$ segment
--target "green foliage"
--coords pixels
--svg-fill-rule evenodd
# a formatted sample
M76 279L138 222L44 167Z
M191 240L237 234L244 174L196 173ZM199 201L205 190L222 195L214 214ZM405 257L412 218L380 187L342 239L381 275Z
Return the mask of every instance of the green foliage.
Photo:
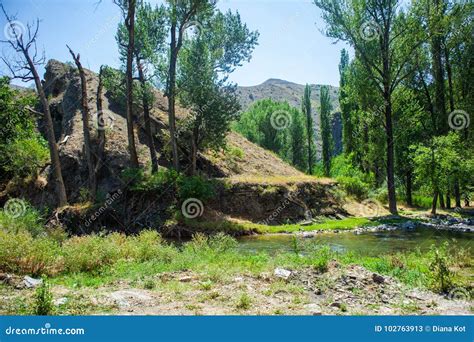
M351 161L352 157L351 155L340 155L333 158L331 168L331 176L336 179L347 194L355 196L357 199L361 200L367 197L373 183L373 178L371 174L365 174L356 167L354 167Z
M44 220L40 212L33 207L27 202L23 200L18 200L19 205L21 206L20 211L18 216L14 215L14 216L4 210L0 210L0 229L6 231L15 233L22 232L27 232L34 237L40 236L46 233L44 226Z
M241 149L237 147L231 146L226 146L225 151L226 156L230 157L230 159L243 159L245 156L245 152Z
M245 292L243 292L239 297L237 302L236 304L236 308L242 310L249 310L251 307L252 300L250 296Z
M309 248L305 249L309 251L309 258L311 259L311 263L314 268L320 272L326 272L328 269L329 261L334 258L335 254L328 246L323 246L311 244Z
M213 196L215 191L213 183L207 179L201 176L192 176L188 177L184 176L180 176L177 182L178 188L178 199L185 200L189 198L196 198L200 200L205 201L209 199Z
M14 141L4 147L3 152L5 153L2 159L3 167L5 171L18 176L26 176L34 174L49 161L49 152L46 141L38 134L32 134L32 137L14 140Z
M176 170L160 168L156 173L146 172L142 169L131 168L127 168L122 171L121 177L125 182L130 184L131 189L135 191L158 191L175 187L177 181L180 176Z
M438 247L432 246L430 253L430 263L431 279L432 283L431 284L432 288L442 293L446 293L450 291L453 285L453 274L450 269L451 263L451 256L449 252L449 243L445 242L442 246Z
M193 253L200 253L213 255L217 255L231 250L237 246L236 240L228 235L221 233L209 236L199 233L194 235L191 241L185 245L185 251L193 251Z
M102 71L103 79L103 85L106 90L106 95L110 98L112 103L119 106L121 108L126 108L126 76L124 72L113 68L108 66L105 66ZM134 102L138 103L141 98L140 87L133 87L133 97Z
M329 87L323 85L320 90L320 97L321 105L320 109L321 113L321 127L322 149L323 164L324 168L325 176L329 177L330 173L331 165L331 160L333 152L333 146L331 118L331 112L332 108L329 93Z
M449 182L451 177L467 182L474 172L474 160L471 151L464 150L458 134L453 132L446 135L433 138L430 144L421 144L410 147L413 154L414 170L415 177L417 184L421 187L427 187L431 189L435 192L441 191L443 193L449 188L450 184Z
M236 94L236 87L228 82L226 77L219 73L216 67L221 57L222 47L215 47L213 39L227 37L225 32L213 31L212 37L208 37L203 33L193 40L189 41L180 56L180 72L177 84L180 91L180 99L182 104L191 109L192 114L184 125L183 133L189 136L190 147L193 157L193 172L195 172L197 153L207 148L216 150L225 146L225 139L230 129L230 123L238 118L240 107ZM239 55L245 47L240 45L240 39L247 39L243 37L232 37L239 41L226 40L226 49L225 54L231 64L240 62ZM243 44L250 49L249 54L253 47Z
M114 243L113 238L107 237L104 238L97 235L80 236L73 237L65 242L62 247L64 258L64 267L67 272L99 272L103 267L111 265L118 260L120 256L119 251Z
M49 153L46 141L40 135L36 130L35 118L28 108L34 107L36 100L34 94L27 92L22 93L10 87L8 78L4 77L0 79L0 122L2 122L2 127L0 130L0 169L3 175L2 177L14 175L18 177L25 177L36 173L38 169L46 164L49 160Z
M47 237L43 237L34 239L27 231L20 231L15 233L6 231L2 229L0 232L0 270L14 273L27 274L35 276L43 274L55 274L58 262L57 258L60 250L57 242Z
M304 115L299 111L286 103L275 102L269 99L265 99L256 102L245 112L241 116L238 122L234 123L234 129L251 141L275 153L284 160L302 170L307 168L307 138L305 119Z
M315 161L314 154L314 139L313 134L314 136L313 129L314 129L313 122L312 114L311 97L311 88L307 83L304 90L304 94L302 98L302 108L301 110L305 118L306 128L307 145L308 153L307 159L308 165L308 173L311 174L313 167L314 159Z
M126 242L123 249L127 251L127 253L122 252L122 258L131 259L135 260L139 262L144 262L156 259L162 260L164 262L171 262L176 255L176 250L174 249L166 243L158 232L150 230L141 231L138 236L129 237ZM118 235L116 238L123 239L123 235Z
M52 295L49 283L46 280L44 277L41 285L36 288L34 299L35 299L34 304L34 314L42 316L52 315L54 310L53 301L53 295Z
M340 176L336 178L337 181L347 194L355 196L356 199L361 200L367 198L368 194L368 185L361 180L361 179L357 177L344 176Z

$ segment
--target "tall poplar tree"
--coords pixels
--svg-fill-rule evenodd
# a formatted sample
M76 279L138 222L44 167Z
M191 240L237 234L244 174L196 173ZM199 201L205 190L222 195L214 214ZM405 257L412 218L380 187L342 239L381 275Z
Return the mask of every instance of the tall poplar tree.
M321 86L320 93L320 104L321 126L322 150L322 154L324 170L325 177L330 177L331 161L333 150L333 143L331 125L331 119L330 117L332 108L330 100L329 90L329 86Z

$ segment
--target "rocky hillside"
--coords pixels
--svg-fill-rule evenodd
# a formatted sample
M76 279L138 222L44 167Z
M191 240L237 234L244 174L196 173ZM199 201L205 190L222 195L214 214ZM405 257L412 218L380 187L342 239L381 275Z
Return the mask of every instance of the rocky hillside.
M253 102L263 99L270 99L281 102L285 101L297 108L301 108L301 99L304 93L305 86L300 84L278 79L270 79L259 85L246 87L238 87L238 94L243 110L246 110ZM330 95L333 108L333 136L335 144L335 150L336 154L340 153L342 149L342 125L339 110L339 99L338 101L339 87L329 86L330 90ZM311 84L312 95L311 95L313 110L313 119L316 138L318 157L319 158L321 154L320 121L319 111L320 101L320 91L321 85Z
M60 144L60 153L66 168L70 168L75 173L81 171L83 137L81 118L80 95L80 83L79 76L75 68L55 60L50 60L47 66L45 77L45 88L51 104L51 110L55 124L55 131L57 139ZM199 166L202 172L206 173L210 176L227 177L242 174L250 175L289 176L301 175L301 173L287 164L271 153L250 142L236 133L231 133L228 137L229 150L238 149L244 153L240 156L223 151L219 153L205 153L200 155ZM128 159L125 112L117 103L113 103L106 88L103 98L104 105L106 140L106 175L119 172L127 166ZM155 90L155 100L152 110L152 130L157 141L157 150L161 166L169 166L169 137L167 119L167 100L160 91ZM135 127L137 139L137 147L140 163L146 166L149 162L149 155L143 133L144 128L141 109L137 105ZM96 93L98 82L98 75L90 71L86 70L91 118L90 127L95 131L97 130ZM177 110L178 124L179 130L179 121L189 115L186 110L178 106ZM187 163L185 147L181 146L183 158L180 163L185 167ZM76 185L78 181L69 176L68 179Z
M84 191L87 187L87 169L83 148L83 128L81 110L81 87L79 75L76 69L70 65L51 59L47 65L43 83L48 97L61 159L64 179L70 206L51 217L76 232L84 232L105 227L125 231L133 231L145 227L159 227L172 217L172 209L177 205L175 191L139 191L131 189L128 182L122 177L122 173L129 165L129 155L127 147L127 128L124 107L113 101L110 93L106 88L102 97L104 120L103 125L98 125L96 108L98 75L85 69L87 83L93 153L97 144L96 140L98 129L104 129L106 137L105 164L98 174L99 193L113 203L108 203L98 219L89 220L97 206L83 207ZM307 211L323 215L333 215L342 211L331 191L335 183L326 183L314 178L310 179L272 153L250 142L239 134L232 132L227 136L228 148L217 152L205 152L199 155L198 171L227 185L218 188L214 198L207 205L203 219L209 220L208 214L229 218L237 218L255 222L263 220L284 202L291 193L292 203L287 203L275 222L303 220ZM10 198L27 198L34 206L54 208L56 201L51 167L47 165L39 174L38 179L25 186L8 187L0 193L0 204ZM160 91L155 90L155 99L151 113L152 126L160 167L170 167L170 156L167 105L166 99ZM135 127L137 151L141 166L150 165L150 159L143 126L142 110L138 104L135 110ZM185 171L189 161L185 143L181 140L180 151L182 169ZM188 111L177 105L178 132L182 120L188 115ZM279 185L264 183L270 179L278 179ZM40 119L39 130L45 130Z

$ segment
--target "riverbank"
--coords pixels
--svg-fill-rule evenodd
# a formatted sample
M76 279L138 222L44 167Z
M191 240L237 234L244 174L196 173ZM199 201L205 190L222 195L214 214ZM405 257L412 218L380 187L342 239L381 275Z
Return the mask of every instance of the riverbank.
M176 224L177 229L185 233L184 236L192 235L192 232L199 232L207 234L213 234L217 232L222 232L234 236L243 236L257 234L298 234L308 236L327 232L336 233L348 231L360 232L369 231L397 229L404 229L409 230L419 227L423 227L438 230L446 230L472 233L474 230L474 219L472 216L462 215L456 212L450 212L432 217L425 212L420 210L403 212L402 216L353 217L323 218L316 218L292 224L270 225L235 219L217 217L212 220L194 219L184 219L178 224Z
M129 237L119 234L77 237L55 244L46 245L46 240L36 239L24 245L16 242L18 255L2 255L2 270L10 269L0 277L3 283L0 287L0 314L32 314L38 300L37 290L25 284L24 275L37 277L41 274L49 274L45 281L51 285L52 314L294 314L472 314L472 273L473 261L471 255L457 246L443 245L424 253L417 251L372 257L351 253L338 253L309 239L298 240L293 251L271 255L265 252L243 253L238 250L236 241L228 236L218 235L211 237L200 235L180 246L173 246L163 240L154 232L142 232L139 236ZM15 253L12 248L2 249L3 253ZM449 272L442 275L443 268L438 266L446 266Z

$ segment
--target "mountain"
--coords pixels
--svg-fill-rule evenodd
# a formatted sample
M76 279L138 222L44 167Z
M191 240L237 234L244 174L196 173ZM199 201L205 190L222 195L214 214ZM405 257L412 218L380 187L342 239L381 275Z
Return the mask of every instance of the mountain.
M270 79L259 85L244 87L238 87L238 93L241 105L244 110L248 108L252 103L259 100L268 98L277 101L286 101L291 105L301 109L301 101L304 91L305 85L295 83L279 79ZM320 101L320 91L321 85L317 84L311 84L312 95L311 98L313 102L313 108L318 108ZM330 90L330 96L334 111L339 110L339 100L338 102L339 87L329 86Z
M262 99L271 99L275 101L282 102L286 101L292 106L301 109L301 100L304 93L305 85L295 83L279 79L269 79L262 84L254 86L238 87L237 92L242 109L246 110L255 102ZM332 119L334 146L335 144L335 154L339 154L342 150L342 124L338 97L339 95L339 88L334 86L329 86L329 92L333 109ZM320 90L322 85L318 84L311 84L311 95L313 114L314 129L316 138L317 154L319 160L321 153L320 114L319 116L320 98Z

